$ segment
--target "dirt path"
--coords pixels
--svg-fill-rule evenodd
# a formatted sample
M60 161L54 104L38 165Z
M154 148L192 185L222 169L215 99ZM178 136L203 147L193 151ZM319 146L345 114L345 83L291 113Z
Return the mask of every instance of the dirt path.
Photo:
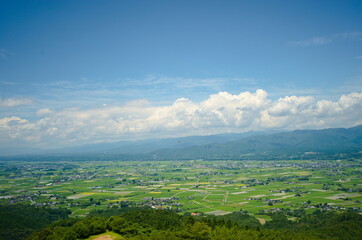
M226 191L224 197L224 199L222 200L222 204L223 206L226 202L227 204L229 192L230 191Z
M109 235L103 235L99 236L93 240L112 240L115 238L111 238L113 237Z
M108 232L98 235L90 237L89 239L94 240L120 240L125 239L122 236L117 234L113 232Z
M263 226L266 222L266 220L261 218L257 218L258 221L259 219L259 221Z

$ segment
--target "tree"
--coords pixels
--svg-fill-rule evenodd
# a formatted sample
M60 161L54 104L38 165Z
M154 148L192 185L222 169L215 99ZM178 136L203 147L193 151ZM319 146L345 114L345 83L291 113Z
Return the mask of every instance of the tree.
M195 222L194 224L190 225L186 225L186 228L181 232L181 236L185 238L189 238L197 240L206 240L210 239L211 229L206 223L202 222Z

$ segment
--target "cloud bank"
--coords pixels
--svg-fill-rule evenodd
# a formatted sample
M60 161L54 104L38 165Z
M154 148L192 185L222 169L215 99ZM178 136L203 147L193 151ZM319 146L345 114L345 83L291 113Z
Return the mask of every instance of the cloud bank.
M57 112L50 109L40 109L36 112L37 120L24 119L18 116L11 116L0 119L0 134L1 142L28 142L35 145L45 147L57 147L75 144L129 139L179 136L233 132L243 132L253 130L284 129L316 129L330 127L349 127L362 124L362 93L355 92L341 96L337 101L317 100L310 96L286 96L273 101L268 98L268 93L264 90L260 89L254 92L242 92L238 95L234 95L227 92L221 92L209 96L206 100L196 103L186 98L179 98L171 104L163 106L156 106L145 100L132 101L120 106L107 106L85 110L77 108L68 108Z

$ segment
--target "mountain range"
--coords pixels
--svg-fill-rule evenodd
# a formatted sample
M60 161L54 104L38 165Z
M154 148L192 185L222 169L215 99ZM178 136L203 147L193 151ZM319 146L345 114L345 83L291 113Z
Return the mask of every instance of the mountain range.
M193 136L178 138L154 139L93 144L74 147L43 151L39 151L35 154L32 154L32 158L36 157L47 158L72 158L84 160L88 159L103 160L119 159L120 160L162 160L219 159L263 159L298 158L318 158L322 156L341 156L344 154L361 155L362 151L362 125L350 128L332 128L320 130L301 130L278 132L260 132L232 133L204 136ZM21 157L27 157L23 153Z
M261 159L278 157L282 156L295 157L315 157L319 155L331 155L351 153L360 153L362 150L362 125L347 129L343 128L335 128L319 130L300 130L270 134L256 135L224 143L215 143L189 147L181 149L164 149L154 152L155 157L161 159L251 159Z

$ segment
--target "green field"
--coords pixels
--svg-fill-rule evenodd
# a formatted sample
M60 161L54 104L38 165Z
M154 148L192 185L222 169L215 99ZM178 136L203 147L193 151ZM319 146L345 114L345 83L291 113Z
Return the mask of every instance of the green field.
M199 161L125 162L118 161L104 162L0 162L0 204L29 204L37 206L66 207L72 211L72 216L86 216L91 210L114 208L141 207L145 206L158 209L171 209L182 214L186 212L199 212L220 215L242 210L246 210L251 214L258 214L258 218L269 218L264 214L269 212L303 210L307 212L311 212L318 208L326 210L349 211L359 212L362 205L362 160L324 161L319 160L267 161Z

